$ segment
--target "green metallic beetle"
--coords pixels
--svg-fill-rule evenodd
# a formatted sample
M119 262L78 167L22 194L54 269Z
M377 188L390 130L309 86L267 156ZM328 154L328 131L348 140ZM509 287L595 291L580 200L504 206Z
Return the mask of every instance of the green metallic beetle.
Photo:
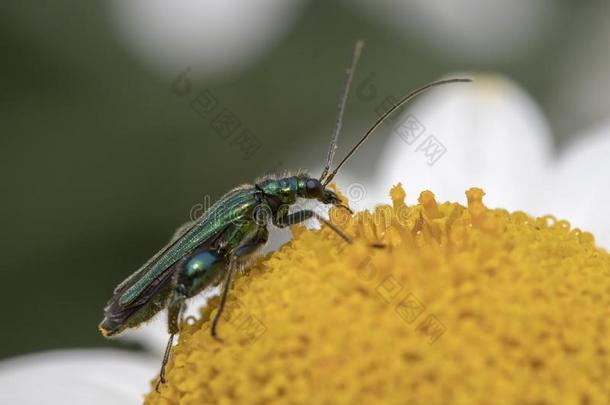
M164 308L168 308L168 330L170 335L163 360L157 387L165 382L165 369L175 334L179 333L181 316L185 308L185 300L196 295L207 288L223 284L219 308L212 322L211 335L217 338L217 325L222 313L230 287L233 273L267 242L269 223L281 228L315 218L322 222L349 243L353 240L334 225L310 209L289 213L289 208L296 203L298 198L314 200L349 210L341 201L337 194L327 188L339 170L367 138L391 114L412 98L431 87L452 82L466 82L470 79L448 79L430 83L408 94L378 119L375 123L337 166L330 172L345 107L354 71L362 50L363 42L357 41L351 63L347 70L342 95L337 112L337 120L327 157L326 167L319 179L302 174L281 178L266 177L252 185L243 185L232 190L223 196L197 220L187 223L178 229L171 241L138 270L117 286L105 309L105 317L98 327L103 336L114 336L129 328L135 327L148 320Z

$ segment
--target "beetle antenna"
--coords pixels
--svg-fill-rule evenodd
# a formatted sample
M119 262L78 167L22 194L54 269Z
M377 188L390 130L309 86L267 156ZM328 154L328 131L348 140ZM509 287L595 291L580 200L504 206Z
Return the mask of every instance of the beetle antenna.
M364 41L358 40L355 45L351 62L347 69L341 96L337 109L336 121L334 130L327 156L326 165L320 177L320 182L328 175L337 146L338 137L342 126L342 121L354 73L364 45Z
M336 175L339 170L375 130L393 113L406 103L420 94L433 87L446 84L460 82L471 82L471 79L463 78L454 78L452 79L445 79L429 83L413 91L405 96L396 104L382 115L348 153L332 172L325 178L323 185L325 186L329 184Z

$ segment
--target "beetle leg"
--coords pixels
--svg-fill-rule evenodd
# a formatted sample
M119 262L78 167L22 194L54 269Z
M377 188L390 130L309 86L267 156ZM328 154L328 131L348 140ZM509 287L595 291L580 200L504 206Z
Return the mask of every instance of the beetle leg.
M169 359L171 348L173 344L174 333L171 333L164 354L161 367L159 374L159 379L156 385L155 390L158 392L160 392L159 388L161 384L165 384L166 380L165 379L165 368L167 363Z
M169 359L169 357L173 343L174 336L179 332L179 327L178 322L185 305L184 301L186 297L181 293L177 291L173 293L168 310L168 331L170 334L163 358L158 381L155 388L158 393L160 384L165 384L165 369Z
M179 323L182 313L185 308L185 299L188 297L181 292L175 291L168 307L168 332L171 334L177 334L179 331Z
M276 219L275 225L281 228L289 226L303 222L308 219L315 218L327 226L336 233L343 239L348 243L352 243L352 238L346 234L340 229L330 222L315 212L310 210L302 210L290 214L286 214Z
M227 271L227 275L225 281L223 285L223 290L219 307L212 322L211 327L211 336L220 341L220 337L218 337L217 332L217 325L219 321L225 306L226 300L231 283L232 279L232 274L234 270L235 265L235 261L232 260L229 264Z
M217 312L212 322L211 329L211 334L215 339L220 340L217 333L217 326L225 306L228 293L231 285L233 273L237 265L237 259L240 257L249 255L262 246L267 242L269 233L266 227L260 227L252 238L249 238L248 242L244 243L233 251L232 257L229 261L226 278L224 284L220 304Z

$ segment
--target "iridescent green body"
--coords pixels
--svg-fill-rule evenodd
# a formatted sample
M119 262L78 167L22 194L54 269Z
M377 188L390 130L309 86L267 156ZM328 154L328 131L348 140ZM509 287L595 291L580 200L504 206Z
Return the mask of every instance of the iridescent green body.
M299 211L289 215L289 209L299 198L316 199L326 204L337 204L340 200L334 192L325 189L317 179L302 174L278 179L266 178L253 185L243 185L232 190L218 200L202 217L179 228L170 242L137 271L121 283L116 289L105 310L105 317L100 326L100 331L106 336L116 335L125 329L136 326L149 319L165 307L169 307L169 333L178 332L178 318L183 309L184 300L195 295L204 289L219 284L228 269L252 254L267 242L269 223L282 227L303 221L316 215L309 211Z

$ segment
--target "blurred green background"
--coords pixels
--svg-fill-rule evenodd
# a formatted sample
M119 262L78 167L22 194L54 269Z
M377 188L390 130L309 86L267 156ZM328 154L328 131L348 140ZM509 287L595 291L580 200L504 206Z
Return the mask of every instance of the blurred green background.
M225 74L204 74L192 69L190 94L182 96L172 90L172 81L183 69L164 71L143 60L124 40L116 22L116 2L58 0L47 3L29 1L5 2L0 7L0 24L2 52L0 106L0 175L2 179L2 258L0 270L0 299L2 334L1 357L54 348L124 345L101 338L96 329L114 286L164 244L177 226L188 220L191 207L209 194L213 200L230 188L274 169L317 168L325 155L345 68L355 39L363 38L367 42L355 85L374 73L378 94L397 95L444 74L459 71L495 71L507 75L528 90L548 115L559 148L572 135L608 113L599 103L563 90L562 85L585 87L589 67L607 73L609 48L600 48L598 27L610 21L607 2L554 2L545 17L545 31L527 40L527 49L513 54L476 58L450 56L424 40L426 31L417 36L401 33L346 1L303 1L287 29L255 60ZM260 149L249 159L244 159L239 149L210 129L210 119L203 119L188 104L199 91L208 89L223 108L228 108L260 141ZM342 146L355 141L354 125L361 131L376 118L375 109L383 97L371 100L355 95L349 103ZM380 151L385 138L378 136L367 147L367 154L374 157ZM351 167L366 182L372 159ZM429 31L448 36L443 27L427 24ZM555 71L573 72L569 75L549 74Z

